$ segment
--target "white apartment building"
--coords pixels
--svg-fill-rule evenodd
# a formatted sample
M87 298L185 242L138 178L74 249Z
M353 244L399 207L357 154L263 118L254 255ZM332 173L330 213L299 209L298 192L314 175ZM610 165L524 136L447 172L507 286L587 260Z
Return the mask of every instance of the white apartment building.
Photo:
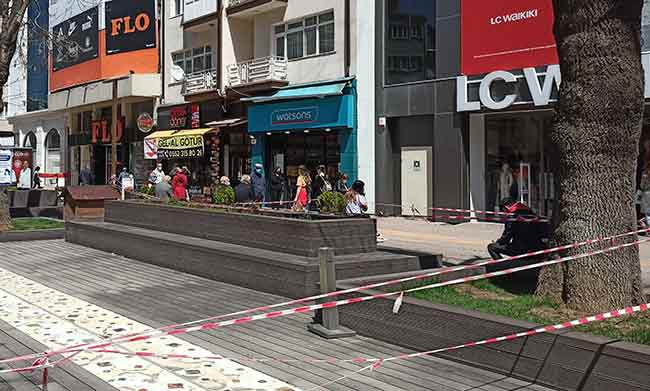
M374 7L372 1L331 0L323 1L284 0L173 0L165 4L161 48L164 73L164 96L158 111L158 126L161 130L197 127L217 128L209 173L214 178L224 174L236 181L257 163L263 164L267 174L279 167L288 177L292 190L299 166L304 165L312 171L324 164L333 182L343 172L353 180L358 178L366 182L367 195L372 201L374 185ZM183 162L194 165L194 170L203 170L196 162ZM272 119L274 115L286 116L290 120ZM189 126L192 115L201 119Z

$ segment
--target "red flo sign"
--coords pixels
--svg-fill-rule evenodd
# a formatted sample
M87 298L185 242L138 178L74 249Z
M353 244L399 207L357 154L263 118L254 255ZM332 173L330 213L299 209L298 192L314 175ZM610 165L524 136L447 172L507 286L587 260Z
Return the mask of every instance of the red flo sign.
M462 0L461 21L462 30L461 35L462 47L461 70L464 75L474 75L487 73L497 70L508 70L554 64L558 62L556 47L553 32L553 11L552 0Z

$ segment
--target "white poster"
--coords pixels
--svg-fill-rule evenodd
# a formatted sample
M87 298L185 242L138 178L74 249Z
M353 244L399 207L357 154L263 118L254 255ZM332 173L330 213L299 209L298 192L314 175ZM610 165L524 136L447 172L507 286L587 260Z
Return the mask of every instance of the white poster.
M145 159L154 160L158 159L158 150L157 139L145 139L144 142L144 155Z
M12 183L11 179L12 165L12 150L0 150L0 185L8 185Z

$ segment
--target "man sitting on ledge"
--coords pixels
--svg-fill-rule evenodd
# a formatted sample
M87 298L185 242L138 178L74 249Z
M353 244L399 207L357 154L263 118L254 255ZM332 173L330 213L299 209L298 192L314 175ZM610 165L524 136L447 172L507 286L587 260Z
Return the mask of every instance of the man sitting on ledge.
M488 252L493 259L501 259L503 255L510 256L515 256L543 249L545 244L543 242L545 229L548 224L538 221L536 221L537 217L529 207L522 203L517 202L510 198L506 198L500 201L500 210L507 214L503 216L507 218L502 236L495 242L488 245Z

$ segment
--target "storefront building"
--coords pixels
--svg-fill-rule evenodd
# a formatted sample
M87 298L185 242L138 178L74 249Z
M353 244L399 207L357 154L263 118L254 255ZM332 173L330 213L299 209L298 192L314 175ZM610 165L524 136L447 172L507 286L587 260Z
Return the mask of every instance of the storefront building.
M420 212L435 207L459 208L495 211L501 198L512 197L531 206L538 213L550 216L556 199L549 138L561 77L552 29L553 17L551 0L503 1L497 4L476 0L436 1L428 5L386 0L378 3L379 28L383 37L381 53L377 58L377 72L385 77L383 83L378 83L378 121L386 124L377 133L377 177L384 175L387 181L376 183L379 203L400 205L383 209L388 213L412 215L411 205ZM646 99L650 99L650 20L647 16L650 1L646 1L643 23L643 62L646 75ZM416 43L423 39L422 29L434 35L428 40L437 44L429 49L436 55L415 59L424 51ZM644 137L649 136L650 127L644 126Z
M144 157L143 141L146 134L137 127L137 119L142 115L153 116L156 102L161 94L162 86L159 71L159 61L156 6L153 0L134 2L108 2L103 0L93 4L70 1L59 1L50 3L49 24L54 34L61 35L65 32L72 32L63 40L54 41L50 64L48 110L61 112L65 121L65 151L62 157L68 177L68 184L76 185L84 180L96 184L105 184L110 182L112 175L112 144L116 144L117 164L120 168L124 167L134 174L138 185L144 181L150 168ZM112 140L112 130L115 125L116 140ZM116 112L117 123L113 125L114 107ZM80 50L70 50L77 46Z
M315 173L317 166L324 165L330 178L337 178L344 172L353 182L358 176L358 170L356 108L356 81L351 77L332 81L297 85L281 89L273 95L243 99L248 103L248 133L252 146L251 158L253 164L261 163L268 174L278 167L286 174L291 185L297 180L299 166L304 165L310 171Z
M63 168L63 159L65 148L65 122L62 113L45 110L38 110L14 116L9 121L13 126L18 142L15 146L32 149L33 168L40 167L41 183L43 187L51 188L64 185L65 174Z

